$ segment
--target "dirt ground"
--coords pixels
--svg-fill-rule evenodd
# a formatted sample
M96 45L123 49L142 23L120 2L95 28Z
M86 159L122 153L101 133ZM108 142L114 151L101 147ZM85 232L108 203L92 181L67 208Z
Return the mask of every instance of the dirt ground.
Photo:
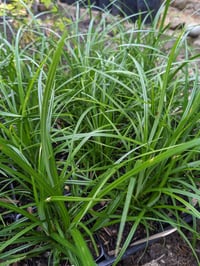
M178 233L173 233L173 234L165 238L154 243L149 245L149 247L145 250L138 252L132 256L131 256L126 260L122 261L118 266L124 266L128 265L133 266L165 266L163 265L172 266L198 266L197 261L193 255L191 250L183 239L179 235ZM200 259L200 250L198 247L200 243L198 240L195 251ZM192 236L186 232L188 238L192 243Z

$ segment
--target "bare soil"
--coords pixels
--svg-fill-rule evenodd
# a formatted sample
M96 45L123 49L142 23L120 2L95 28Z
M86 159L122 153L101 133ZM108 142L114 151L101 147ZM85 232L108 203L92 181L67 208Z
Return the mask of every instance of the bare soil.
M159 240L155 243L149 245L147 249L139 252L130 257L119 264L119 266L123 266L127 265L134 266L165 266L163 265L172 266L198 266L197 261L192 253L191 249L189 248L187 243L182 239L178 233L173 233L173 234L161 240ZM200 250L198 249L199 241L197 241L195 251L200 259ZM192 243L192 236L186 232L188 238Z

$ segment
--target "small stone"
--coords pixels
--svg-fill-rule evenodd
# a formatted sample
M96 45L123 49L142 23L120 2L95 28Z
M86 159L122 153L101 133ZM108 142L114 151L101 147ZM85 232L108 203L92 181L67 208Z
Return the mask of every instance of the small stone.
M187 0L176 0L172 2L171 6L175 7L180 10L182 10L186 7L187 3Z
M200 39L198 39L194 41L193 44L195 46L200 48Z
M180 29L184 27L185 23L184 23L181 21L179 16L175 16L170 22L169 25L170 29L175 30L176 29Z
M165 21L166 25L169 25L169 28L172 30L179 29L183 28L185 24L185 20L183 20L182 16L182 12L179 12L176 8L172 7L169 7L168 14L168 16L167 16Z
M200 34L200 25L188 25L186 31L188 32L188 36L192 37L193 38L197 38Z

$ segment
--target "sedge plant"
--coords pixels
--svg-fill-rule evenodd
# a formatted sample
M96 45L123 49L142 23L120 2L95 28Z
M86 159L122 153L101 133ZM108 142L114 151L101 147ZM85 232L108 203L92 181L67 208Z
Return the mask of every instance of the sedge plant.
M198 235L194 228L184 221L182 214L191 214L195 219L199 218L198 203L200 199L199 184L200 151L199 120L199 108L200 92L199 88L198 55L193 56L187 43L187 35L183 32L175 39L172 49L166 51L164 47L167 37L167 28L156 20L150 28L146 28L141 22L127 30L128 19L124 18L107 22L106 17L109 13L101 17L97 24L89 9L90 21L86 30L82 31L80 26L84 19L77 10L75 21L67 24L65 32L62 36L50 29L46 36L34 20L33 27L20 26L11 43L1 34L0 70L0 200L1 219L0 228L0 265L8 265L15 262L36 259L46 256L49 265L96 265L95 259L100 255L95 235L100 235L103 228L117 225L118 231L114 252L116 257L115 266L132 242L135 234L140 226L144 227L148 238L155 222L175 226L195 254L194 246L187 240L183 229L190 230L197 239ZM33 37L28 44L23 42L23 36L28 33ZM178 60L180 53L184 54L184 59Z

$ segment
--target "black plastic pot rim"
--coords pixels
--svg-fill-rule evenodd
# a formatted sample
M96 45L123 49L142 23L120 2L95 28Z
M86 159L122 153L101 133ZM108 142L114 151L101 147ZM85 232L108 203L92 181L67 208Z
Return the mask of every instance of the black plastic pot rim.
M137 252L143 250L150 244L156 242L160 239L165 237L177 231L177 229L176 227L168 226L165 230L153 235L148 238L145 238L132 243L130 248L128 248L120 260L121 261L133 255ZM108 257L110 256L104 254L104 259L102 255L97 258L96 261L97 265L100 266L110 266L115 262L116 258L117 257L112 256ZM183 218L186 223L189 224L193 221L193 216L188 214Z

